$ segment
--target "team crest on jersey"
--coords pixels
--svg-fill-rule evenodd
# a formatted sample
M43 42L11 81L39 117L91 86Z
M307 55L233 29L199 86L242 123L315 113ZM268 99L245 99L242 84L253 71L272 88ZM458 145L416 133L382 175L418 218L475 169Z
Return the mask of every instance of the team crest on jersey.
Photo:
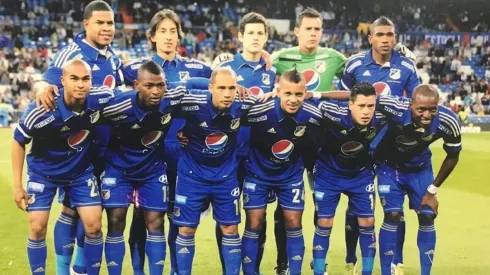
M94 124L100 119L100 111L98 111L94 112L94 113L90 115L90 121L93 125Z
M270 85L271 83L269 74L265 73L263 73L262 76L262 81L264 85Z
M366 139L370 140L370 139L374 138L376 134L376 130L371 130L373 131L369 131L366 136Z
M433 135L432 133L428 135L422 137L421 140L425 141L427 142L432 140L433 139Z
M391 79L395 80L399 80L401 77L401 70L397 68L391 68L390 71L389 75Z
M190 75L188 71L180 71L179 74L180 81L182 81L186 80L190 78Z
M111 194L110 190L103 190L102 193L102 199L106 200L110 198L111 196Z
M240 125L240 118L235 118L237 119L232 119L231 121L230 128L233 130L237 129Z
M36 201L35 194L28 194L28 198L27 202L28 204L32 204Z
M173 214L175 217L179 217L181 215L180 208L178 207L174 207L174 211Z
M294 135L298 137L300 137L304 135L306 128L306 126L297 126L294 132Z
M302 71L302 73L304 78L307 86L307 90L309 91L313 91L317 89L319 87L320 83L320 77L317 71L309 69Z
M418 144L417 140L413 139L413 138L402 135L396 137L396 141L399 145L410 148L414 147Z
M171 114L169 113L161 117L161 124L164 125L168 124L170 122L171 118Z
M350 142L345 143L341 146L341 150L344 155L346 155L350 156L358 154L364 147L362 143L355 141L348 141Z
M205 144L207 147L209 149L217 151L225 147L226 143L227 143L228 137L225 133L220 132L216 132L208 135L205 140Z
M380 95L391 95L391 89L389 85L387 83L383 82L377 82L373 84L373 88L374 87L377 94Z
M154 148L158 146L160 138L163 136L163 132L161 131L153 131L148 133L141 138L141 144L147 148Z
M90 131L88 130L82 130L78 132L77 132L68 137L67 142L70 147L75 150L80 151L83 149L83 143L89 135Z
M326 69L326 62L323 60L317 60L316 63L316 67L315 67L317 72L320 73L324 73Z
M294 145L291 141L287 140L280 140L273 145L271 151L272 149L272 154L278 159L283 160L289 157L291 153L292 153L294 149Z

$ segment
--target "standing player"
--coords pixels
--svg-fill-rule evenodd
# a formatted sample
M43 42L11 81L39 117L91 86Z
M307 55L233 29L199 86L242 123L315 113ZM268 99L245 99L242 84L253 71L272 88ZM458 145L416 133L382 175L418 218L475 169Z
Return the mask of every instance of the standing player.
M211 94L195 95L189 95L182 98L181 109L182 117L186 119L186 125L183 130L185 136L189 139L189 143L184 149L178 165L178 178L173 219L175 224L180 226L177 241L177 252L178 274L191 274L195 248L194 237L199 221L201 209L210 201L213 207L213 215L223 232L222 250L225 266L226 274L239 274L241 262L241 244L237 226L240 222L240 192L236 172L238 164L235 151L240 120L245 115L255 102L255 97L242 101L235 98L237 87L237 76L233 71L227 68L217 68L212 72L209 88Z
M419 84L419 80L416 67L413 61L407 57L413 55L410 51L404 51L405 56L394 50L396 39L395 27L392 21L385 17L380 17L371 24L369 41L372 46L370 50L360 53L349 58L346 64L342 78L337 88L349 90L352 86L361 81L368 81L375 87L377 94L382 95L405 96L411 98L413 91ZM359 228L358 219L349 209L346 213L346 220L345 233L347 253L346 260L346 274L355 274L357 269L356 247L359 236ZM397 266L397 275L403 275L403 245L405 234L405 223L403 219L399 227L397 247L394 258L394 262Z
M183 38L183 33L180 20L177 14L171 10L165 9L156 13L151 20L147 32L146 30L147 38L151 42L150 49L153 53L151 58L145 58L126 64L123 69L126 85L132 85L137 76L138 68L149 59L161 66L168 81L173 82L185 81L191 78L198 77L209 78L211 74L211 68L200 61L184 58L178 55L176 51ZM178 228L172 224L171 216L173 205L177 168L177 161L180 155L180 146L176 137L178 132L186 124L181 118L176 118L171 121L171 126L165 141L165 159L167 166L167 178L169 182L170 192L170 201L168 215L170 223L169 230L168 242L170 250L171 266L171 274L177 273L177 268L175 248L175 244ZM131 251L133 270L135 274L143 274L144 264L146 233L145 224L140 212L135 210L130 232L130 237L129 242Z
M238 84L248 89L251 94L258 95L272 91L275 81L275 69L267 70L265 60L261 57L262 51L268 38L268 27L267 20L262 15L252 12L245 15L241 20L239 24L239 39L243 46L243 52L236 54L232 59L222 63L219 67L229 67L237 74L238 80ZM242 185L245 174L244 160L248 158L249 150L250 128L246 126L242 126L239 130L238 137L238 142L237 155L239 159L238 176L239 185ZM259 244L255 272L260 274L260 264L264 250L266 237L265 235L266 229L265 219L259 237ZM221 248L221 230L218 225L216 229L218 246ZM223 257L220 254L223 269L224 267Z
M374 225L374 204L375 200L374 187L374 176L372 162L369 153L370 144L375 137L379 121L374 117L376 98L376 92L372 85L366 82L360 82L352 87L349 102L331 101L321 101L319 107L322 112L328 127L326 133L321 136L322 143L317 155L314 172L315 184L315 201L318 219L313 242L313 267L315 275L320 275L326 273L326 258L328 251L335 212L342 192L349 197L349 207L359 220L361 235L360 239L363 262L363 275L372 274L374 259L376 251L376 243Z
M150 60L139 66L137 78L134 83L135 90L120 95L109 101L103 112L103 116L113 128L113 134L108 148L106 166L102 181L102 198L103 206L107 210L108 226L108 232L105 247L105 253L109 274L121 274L125 250L124 239L123 235L126 223L126 214L135 193L134 204L142 210L148 234L144 248L148 257L150 274L163 274L166 251L166 246L164 232L164 216L167 209L169 188L166 173L166 165L164 159L164 146L163 141L169 129L173 111L178 105L186 90L182 85L172 90L166 90L166 81L161 66Z
M318 131L320 126L321 114L317 108L308 103L303 103L306 91L306 84L303 77L298 71L293 69L282 74L279 82L278 97L261 104L255 105L248 114L247 121L251 128L250 146L250 153L245 161L246 173L243 192L244 206L246 213L246 223L242 246L242 258L244 274L249 275L255 274L259 234L262 230L268 194L273 190L277 196L286 221L287 238L286 242L287 252L289 258L290 274L301 274L302 263L304 256L304 242L302 230L302 216L304 208L304 192L303 175L304 167L302 155L302 151L306 143L306 131Z
M437 215L438 202L436 196L437 190L451 173L457 164L461 148L461 133L458 119L452 111L442 106L438 106L438 93L435 88L429 85L420 85L413 91L412 100L387 96L379 97L376 109L387 118L388 123L382 130L386 131L375 149L376 171L378 179L378 192L385 212L383 224L379 233L381 269L383 275L392 274L393 268L392 260L397 240L397 228L400 223L405 193L409 195L410 208L417 210L419 225L417 241L419 249L422 275L430 274L434 255L436 239L434 224L434 219ZM447 154L435 179L433 175L429 145L440 138L444 140L443 147Z
M101 102L112 96L112 92L101 89L91 92L91 71L89 66L86 62L79 60L73 60L65 63L62 69L60 96L56 99L57 109L49 112L37 107L34 102L30 104L14 133L14 140L12 146L12 157L14 180L14 198L18 207L29 212L30 228L27 247L29 261L32 274L46 274L46 266L47 250L45 240L50 209L52 201L58 188L64 188L67 197L74 205L82 220L85 230L85 252L87 274L99 274L103 250L101 226L102 212L97 184L93 172L91 150L94 125L100 118ZM28 174L26 191L22 186L22 175L25 152L25 145L32 140L31 152L27 155Z
M83 24L85 31L77 35L72 43L59 51L53 59L48 69L43 76L43 80L35 85L34 90L39 101L50 109L54 109L54 95L61 86L60 77L62 73L62 66L67 62L74 59L82 59L92 68L92 85L97 86L105 86L112 88L123 83L123 78L120 68L122 63L110 46L115 33L114 14L110 6L103 1L97 0L89 3L85 8L83 16ZM75 274L85 274L83 251L84 241L83 227L79 220L77 231L72 228L77 225L76 211L64 205L61 215L55 225L55 249L57 257L57 270L62 274L68 274L73 252L73 247L76 231L77 251L73 268ZM98 178L103 169L103 159L109 137L108 128L99 125L93 129L97 138L95 142L94 173Z

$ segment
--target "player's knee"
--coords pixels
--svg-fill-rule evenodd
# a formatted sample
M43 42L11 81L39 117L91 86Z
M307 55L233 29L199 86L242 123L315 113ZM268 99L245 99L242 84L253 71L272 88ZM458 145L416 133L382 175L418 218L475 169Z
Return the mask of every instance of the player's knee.
M333 225L334 218L322 218L317 220L317 225L321 227L332 227Z
M163 232L164 230L164 216L156 215L152 217L147 217L146 222L146 226L149 232Z
M285 224L286 228L297 228L302 226L301 219L301 213L293 213L295 214L291 214L285 215Z
M419 224L423 225L424 224L430 224L434 223L434 215L426 214L418 214L418 216Z
M40 240L45 238L47 233L47 223L40 221L34 221L30 223L30 232L29 237L32 239L36 240Z
M191 236L195 235L195 233L197 228L193 227L179 227L179 234L183 235L184 236Z
M225 235L237 235L238 233L238 226L236 225L220 225L221 230L224 236Z
M87 219L84 221L84 225L85 233L86 235L93 238L99 236L101 232L101 229L102 225L101 220L96 218L91 218L93 219Z
M108 215L108 229L109 233L121 233L124 231L126 223L126 219L125 215Z
M399 212L386 212L384 215L384 220L385 222L396 223L400 223L402 219L402 214Z
M375 222L375 218L374 217L371 217L367 218L358 218L359 227L360 226L365 227L369 227L374 226Z

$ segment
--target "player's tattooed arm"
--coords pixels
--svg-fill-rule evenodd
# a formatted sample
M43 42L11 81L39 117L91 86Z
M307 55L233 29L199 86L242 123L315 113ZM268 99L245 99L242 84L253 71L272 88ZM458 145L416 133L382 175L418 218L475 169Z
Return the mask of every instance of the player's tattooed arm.
M27 200L27 194L25 190L22 185L22 178L23 170L25 155L25 144L22 144L16 140L13 140L12 145L12 158L13 180L13 194L14 200L18 208L24 211L26 210Z

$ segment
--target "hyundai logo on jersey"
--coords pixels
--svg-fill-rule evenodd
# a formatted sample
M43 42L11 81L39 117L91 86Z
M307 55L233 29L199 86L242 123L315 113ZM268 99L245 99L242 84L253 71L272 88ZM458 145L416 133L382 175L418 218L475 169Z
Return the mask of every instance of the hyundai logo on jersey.
M115 88L116 81L115 80L114 76L112 75L108 75L104 78L103 85L108 87L112 89Z
M355 141L350 141L346 143L345 143L341 146L341 150L343 154L348 155L354 155L360 152L364 147L362 143Z
M228 137L225 133L220 132L216 132L208 135L205 140L205 143L208 149L215 150L219 150L225 147L226 143L227 143Z
M67 141L69 146L74 149L78 151L82 151L80 150L83 149L82 143L85 141L88 136L90 132L89 130L80 130L79 132L75 133L68 137Z
M292 152L294 148L294 144L291 141L287 140L281 140L277 142L272 146L272 154L278 159L284 160L285 159L289 157L289 156Z
M320 77L318 73L314 70L308 69L302 72L302 73L306 83L307 89L308 91L312 91L319 87L320 83Z
M418 143L416 140L410 137L404 136L405 135L401 135L396 137L396 140L398 144L403 146L406 147L413 147L417 145Z
M148 148L153 148L159 145L158 140L162 137L163 133L162 131L153 131L148 133L141 138L141 141L142 145Z
M373 84L373 86L375 89L377 94L380 95L391 95L391 89L389 85L387 83L383 82L377 82Z
M262 95L263 94L263 90L259 87L255 86L248 88L250 94L256 96Z

